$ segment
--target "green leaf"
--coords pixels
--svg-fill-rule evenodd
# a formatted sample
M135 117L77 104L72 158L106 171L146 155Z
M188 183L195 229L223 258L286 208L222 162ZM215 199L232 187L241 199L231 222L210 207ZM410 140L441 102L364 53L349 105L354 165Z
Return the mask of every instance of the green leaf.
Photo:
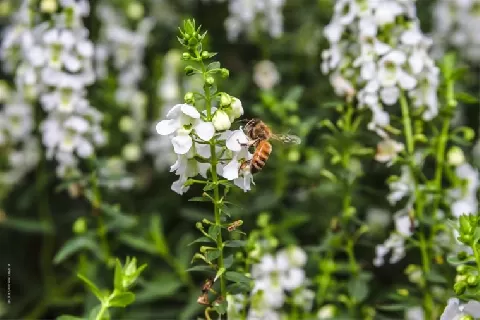
M188 200L188 201L193 202L210 202L211 200L207 198L203 197L193 197Z
M85 320L85 318L79 317L68 315L62 315L58 317L57 316L56 320Z
M213 239L217 239L218 236L221 230L220 226L215 225L211 225L209 228L208 233Z
M222 300L220 303L216 302L213 303L213 307L216 312L221 315L225 314L227 312L227 308L228 304L226 300Z
M466 92L459 92L455 93L455 98L460 101L467 104L475 104L479 102L479 99L476 97Z
M363 279L359 278L352 278L348 283L347 287L349 295L354 298L356 303L360 303L361 302L368 296L369 290L367 282Z
M87 249L97 254L97 256L101 256L101 251L96 242L92 240L89 236L82 236L70 239L60 248L60 249L55 256L53 260L54 264L58 264L62 262L74 254L84 249Z
M234 258L233 260L233 254L228 255L225 259L224 257L224 266L227 270L228 269L233 265Z
M466 257L468 258L463 259L459 259L456 254L452 254L452 255L447 256L447 262L448 262L453 265L458 265L470 262L474 262L475 260L474 256L470 255Z
M205 253L205 256L207 260L211 262L219 258L220 254L220 251L217 249L213 250L210 250Z
M122 234L119 238L120 241L129 246L140 251L146 252L152 254L156 254L158 253L156 247L151 243L140 237L127 234Z
M378 305L377 304L376 309L384 311L403 311L413 306L410 304L393 304L391 305Z
M120 291L124 290L123 285L123 269L120 261L118 260L120 259L116 259L114 275L114 289Z
M131 292L123 292L121 293L116 295L112 298L111 298L109 302L109 306L116 307L125 307L131 304L135 301L135 295Z
M242 273L231 271L229 271L225 273L225 278L233 282L240 283L244 283L249 285L251 283L252 279L246 276Z
M227 247L245 247L246 245L246 241L244 240L229 240L231 241L227 241L223 244Z
M12 218L8 217L7 219L0 223L0 227L17 230L28 233L36 233L53 234L53 230L52 225L46 222L41 221L32 219Z
M445 276L434 270L431 270L430 272L426 274L426 278L429 282L441 284L447 284L448 282Z
M285 101L298 101L303 93L304 89L302 86L294 86L293 88L288 91L284 98Z
M251 290L250 286L244 283L240 283L236 282L238 283L233 283L227 286L227 292L231 294L235 294L246 293L250 291Z
M154 240L155 246L158 252L162 255L168 255L169 251L167 244L167 242L164 236L163 224L161 218L162 217L158 214L154 214L156 215L152 215L151 219L150 230L150 234L153 240Z
M207 71L209 71L215 69L219 69L221 66L220 62L216 61L213 62L207 65Z
M104 299L104 295L101 292L99 288L92 282L87 278L81 274L79 273L77 273L77 277L81 279L87 286L92 293L101 301L105 300Z
M172 273L162 272L156 275L154 279L139 281L139 284L144 288L136 294L136 304L142 303L146 303L166 297L170 297L174 295L181 289L183 285L176 276Z
M188 244L188 246L190 246L196 243L204 243L213 242L212 239L209 238L205 236L203 236L195 240Z
M190 272L195 271L208 272L214 272L214 270L211 266L205 265L198 265L200 266L195 266L190 268L185 271Z

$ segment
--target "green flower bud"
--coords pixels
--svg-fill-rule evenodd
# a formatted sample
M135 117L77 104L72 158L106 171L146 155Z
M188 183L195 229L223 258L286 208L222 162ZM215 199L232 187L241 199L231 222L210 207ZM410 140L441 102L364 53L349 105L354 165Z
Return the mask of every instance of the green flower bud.
M201 222L197 222L195 225L197 229L203 230L203 224Z
M474 318L470 315L465 315L461 316L458 320L474 320Z
M131 116L124 116L120 119L119 123L119 127L122 132L127 133L132 132L135 127L135 123Z
M192 75L193 73L194 75L194 68L192 66L188 65L189 66L186 66L184 70L185 70L185 74L188 76Z
M206 83L210 86L214 84L215 83L215 79L211 76L207 76L205 80Z
M232 102L232 98L227 94L225 93L221 93L220 96L220 106L223 107L229 106Z
M222 77L225 78L229 77L229 70L225 68L221 68L220 71Z
M136 1L135 2L131 2L128 4L126 12L128 17L134 20L138 20L142 18L144 15L144 8L142 4L140 2Z
M202 59L208 59L210 54L208 51L203 51L201 54Z
M465 157L463 151L459 147L455 146L451 147L453 148L450 148L447 154L447 159L448 163L454 166L458 166L464 163L465 161Z
M466 291L467 285L468 284L464 281L460 281L454 284L454 290L457 295L461 295L462 294Z
M290 162L297 162L300 158L300 152L296 149L293 149L289 150L287 157Z
M141 156L141 150L138 145L139 144L132 143L128 143L130 144L125 145L122 151L122 154L125 159L126 160L130 162L135 162L139 160Z
M260 228L264 228L268 226L269 224L270 217L269 214L264 212L259 215L257 219L257 224Z
M473 287L477 286L478 284L478 277L474 275L469 275L467 278L467 282L468 286Z
M184 101L189 104L193 105L195 102L194 94L191 92L187 92L184 97Z
M467 270L467 266L465 265L460 265L458 266L457 266L456 270L458 274L462 275L465 274Z
M74 222L73 227L73 232L76 234L82 234L86 232L87 228L87 223L85 218L84 217L80 217Z
M190 53L186 52L183 52L182 55L182 60L187 60L191 59L191 57Z
M56 0L42 0L41 4L40 5L40 11L44 13L53 13L57 11L58 5Z
M467 245L470 245L473 239L471 235L467 234L465 235L461 235L458 239L462 242Z

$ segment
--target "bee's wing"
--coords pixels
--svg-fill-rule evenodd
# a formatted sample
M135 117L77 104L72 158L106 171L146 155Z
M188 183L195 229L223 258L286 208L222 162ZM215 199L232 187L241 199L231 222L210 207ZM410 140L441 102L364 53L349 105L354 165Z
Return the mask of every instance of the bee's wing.
M295 135L289 134L273 134L272 137L273 139L278 140L284 143L289 144L300 144L301 142L301 138Z

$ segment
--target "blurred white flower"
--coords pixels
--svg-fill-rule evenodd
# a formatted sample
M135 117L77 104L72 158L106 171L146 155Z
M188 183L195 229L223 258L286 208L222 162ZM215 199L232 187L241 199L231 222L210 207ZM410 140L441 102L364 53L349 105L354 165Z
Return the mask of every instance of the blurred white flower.
M451 46L458 49L459 54L468 60L474 63L480 61L480 35L478 31L480 28L480 16L478 13L479 0L468 0L464 1L454 0L438 0L432 10L433 16L433 30L432 35L434 42L435 53L436 57L441 57Z
M401 175L398 179L394 181L389 184L390 192L387 197L387 200L393 205L403 199L404 197L412 195L414 188L414 181L409 169L408 166L401 166Z
M264 90L268 90L272 89L276 85L277 85L280 80L280 75L275 65L272 61L268 60L263 60L255 64L254 68L253 79L255 83L259 88Z
M424 312L422 307L420 306L416 306L418 307L411 307L406 310L405 315L405 320L424 320Z
M463 163L455 168L455 174L465 185L449 190L449 196L451 199L451 212L453 216L457 218L464 214L476 213L478 209L477 193L479 186L479 174L478 170L473 168L469 163Z
M256 27L259 26L262 30L259 31L267 32L271 37L276 38L280 37L283 33L283 18L282 11L285 1L283 0L258 0L254 1L250 0L229 0L229 16L225 21L225 25L227 32L227 36L230 41L236 41L241 33L245 31L249 34L257 32Z
M391 139L387 138L378 143L377 146L377 151L375 155L375 160L379 162L384 162L391 163L395 159L399 152L403 151L404 150L404 146L403 144Z
M129 190L132 189L135 183L135 179L129 175L126 169L126 163L122 158L118 157L110 157L105 163L105 165L101 166L99 170L99 184L108 188L111 189Z
M480 302L472 300L468 301L467 303L463 304L456 298L450 298L447 305L444 310L439 320L460 320L464 316L471 316L475 318L480 318Z

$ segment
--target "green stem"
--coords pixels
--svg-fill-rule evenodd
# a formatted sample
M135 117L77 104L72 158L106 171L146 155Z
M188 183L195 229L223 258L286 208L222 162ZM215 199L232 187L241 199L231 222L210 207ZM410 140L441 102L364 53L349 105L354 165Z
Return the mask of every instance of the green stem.
M103 303L102 302L101 308L98 313L95 319L98 320L102 320L103 317L105 312L108 310L108 305L107 305Z
M214 210L215 224L219 229L216 241L217 247L219 251L218 266L219 270L224 268L223 243L222 235L221 212L220 204L221 204L219 188L219 180L216 168L218 163L216 151L216 139L212 138L210 142L211 160L211 170L213 187L213 198ZM212 107L211 99L212 99L209 85L205 82L207 73L203 59L201 65L205 85L204 86L206 109L207 113L207 117L210 121L213 116L211 111ZM226 298L226 282L223 273L220 277L220 295L222 298ZM199 57L198 51L197 56Z
M421 256L423 273L425 278L430 272L430 268L429 245L425 235L423 223L424 218L423 213L424 213L423 198L420 193L418 182L415 178L415 166L413 158L415 143L413 135L412 124L407 101L403 91L400 96L400 103L402 115L402 120L405 134L406 148L410 173L414 182L415 206L415 214L420 222L421 223L419 237L419 244ZM424 296L423 307L425 315L425 319L433 319L433 298L428 287L428 282L426 281L422 288Z
M110 255L110 251L107 238L107 232L102 213L100 209L102 201L101 196L100 188L99 187L97 174L96 170L95 159L92 159L91 162L91 180L93 196L92 205L92 214L97 217L97 222L98 226L97 233L99 236L103 255L106 263Z

